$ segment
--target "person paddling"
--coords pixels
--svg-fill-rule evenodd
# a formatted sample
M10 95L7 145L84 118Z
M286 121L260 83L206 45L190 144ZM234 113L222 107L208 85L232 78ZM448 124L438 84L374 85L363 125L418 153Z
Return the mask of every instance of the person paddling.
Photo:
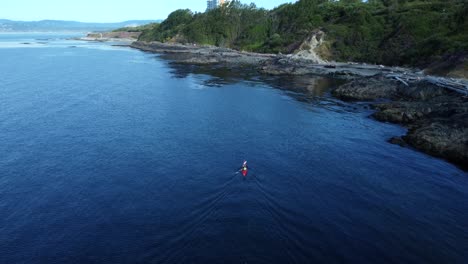
M248 171L247 162L248 161L244 161L242 166L241 171L244 177L245 176L246 176Z

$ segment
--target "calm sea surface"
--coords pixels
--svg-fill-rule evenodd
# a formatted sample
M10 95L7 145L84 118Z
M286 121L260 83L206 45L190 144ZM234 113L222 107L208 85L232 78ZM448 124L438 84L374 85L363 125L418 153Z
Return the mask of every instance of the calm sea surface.
M175 65L157 55L105 44L71 41L66 34L0 34L0 263L468 263L468 175L451 164L416 151L387 143L387 138L404 134L405 128L368 119L372 112L363 104L350 104L331 98L328 91L340 82L332 79L295 77L283 78L260 76L250 69L239 70ZM251 167L246 178L236 172L245 158Z

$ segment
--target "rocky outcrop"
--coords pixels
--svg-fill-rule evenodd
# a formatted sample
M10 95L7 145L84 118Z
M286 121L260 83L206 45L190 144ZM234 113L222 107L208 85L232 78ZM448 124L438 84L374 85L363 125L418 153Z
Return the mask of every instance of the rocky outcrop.
M353 81L343 85L332 91L332 93L334 96L344 100L351 100L368 101L377 99L382 98L393 98L397 95L399 86L397 82L392 80L387 79L382 76L378 77L366 78L357 79Z
M202 65L209 64L219 64L242 65L258 65L267 60L272 59L276 55L243 52L230 49L211 46L189 45L185 45L172 43L150 42L138 42L131 43L131 47L146 51L168 55L167 57L179 63L188 64L198 64Z
M442 120L438 121L431 120L425 123L416 125L411 127L407 135L403 137L403 140L412 146L429 154L438 157L444 158L460 166L466 170L468 169L468 127L465 125L461 125L459 121L451 124L447 119Z
M128 40L133 41L137 39L141 34L141 32L133 32L121 31L118 31L114 32L90 33L85 37L80 39L82 40L103 41L107 41L116 39L123 40Z
M434 156L444 158L458 165L464 169L468 169L468 99L460 94L423 81L407 86L399 82L380 77L378 78L360 78L343 85L332 92L335 96L349 100L372 100L382 98L392 99L392 101L383 103L375 103L374 107L378 110L372 116L381 121L402 124L408 127L408 134L400 138L391 138L389 142L403 146L408 145Z

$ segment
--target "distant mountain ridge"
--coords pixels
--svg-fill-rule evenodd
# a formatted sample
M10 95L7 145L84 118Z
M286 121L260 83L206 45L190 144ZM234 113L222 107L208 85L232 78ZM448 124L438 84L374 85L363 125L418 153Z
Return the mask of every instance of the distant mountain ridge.
M0 19L0 32L40 32L63 31L107 31L112 30L118 28L126 27L139 26L151 23L159 22L162 20L130 20L121 22L113 23L98 23L80 22L74 21L52 20L30 21L16 21L4 19Z

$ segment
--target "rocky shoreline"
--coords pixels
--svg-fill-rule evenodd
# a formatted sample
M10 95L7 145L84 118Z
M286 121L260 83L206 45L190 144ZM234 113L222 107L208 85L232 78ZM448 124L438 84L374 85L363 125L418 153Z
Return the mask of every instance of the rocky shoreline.
M433 156L445 159L457 165L463 169L468 171L468 98L456 92L422 81L408 86L396 80L390 80L381 76L357 78L333 90L332 95L344 100L371 101L376 111L372 116L379 121L401 124L409 129L405 136L391 138L388 142L404 146L410 146ZM376 99L390 99L390 102L375 102Z
M321 75L327 75L345 78L353 78L357 76L373 76L380 73L410 73L414 75L419 73L409 69L398 67L387 67L380 65L370 65L354 63L325 63L321 60L316 60L314 55L310 58L303 56L276 54L269 54L246 52L212 46L186 45L174 43L147 42L135 41L130 46L134 48L149 52L164 54L169 58L178 63L203 65L214 64L225 64L231 66L243 66L247 65L256 67L260 73L275 75L304 75L308 74Z
M379 121L397 123L409 128L406 136L390 138L389 142L403 146L410 146L433 156L445 159L457 165L463 169L468 171L468 97L462 93L468 86L467 80L451 81L458 86L451 87L427 77L422 72L405 68L351 63L323 63L305 58L292 55L282 55L251 53L210 46L185 45L154 42L132 42L131 47L145 51L163 54L176 63L205 65L212 64L223 64L229 67L254 66L260 73L275 75L305 75L309 74L334 77L350 80L345 84L340 86L332 91L332 95L342 100L370 102L376 111L372 116ZM389 99L389 102L378 102L377 99Z
M170 55L170 58L178 63L203 65L212 64L226 64L239 66L242 65L257 65L263 62L274 58L276 55L268 54L242 52L229 49L210 46L171 44L156 42L149 42L151 43L137 41L132 43L130 46L137 49L150 52Z
M106 32L98 33L100 32L93 33L89 33L84 37L74 38L74 40L88 41L105 42L113 41L120 42L128 42L130 43L135 41L141 34L141 32L131 32L121 31L118 31L114 32Z

